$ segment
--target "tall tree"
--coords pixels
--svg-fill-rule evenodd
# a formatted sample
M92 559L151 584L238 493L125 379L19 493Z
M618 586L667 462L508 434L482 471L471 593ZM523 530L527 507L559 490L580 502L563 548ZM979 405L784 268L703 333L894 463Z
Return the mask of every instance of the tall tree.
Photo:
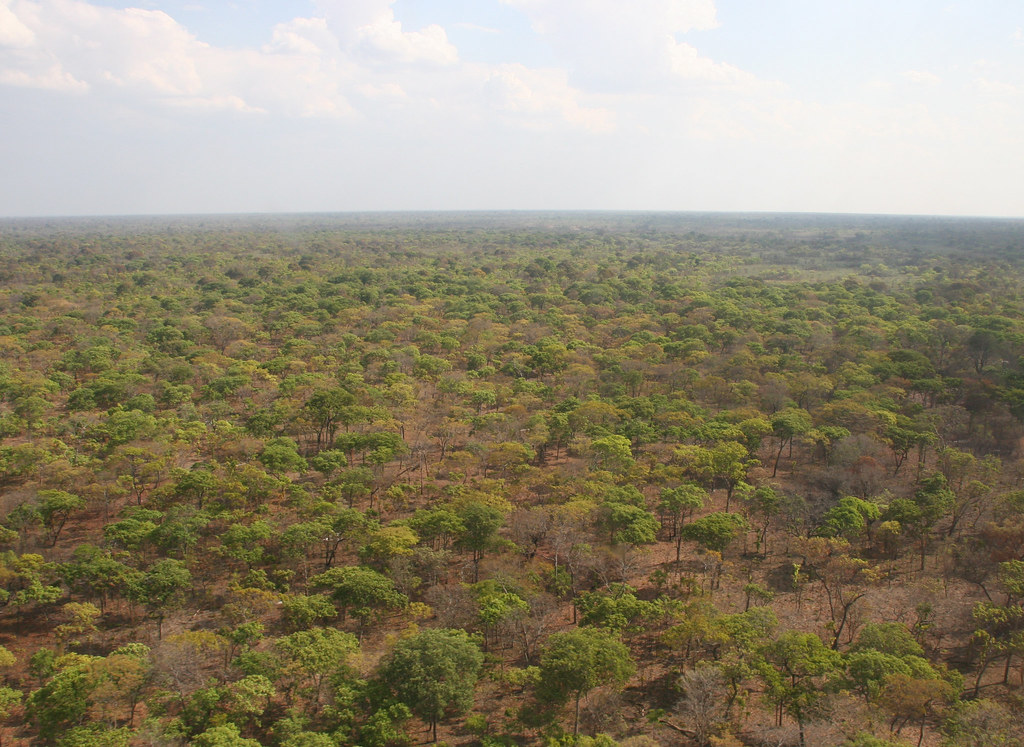
M574 701L574 718L573 733L578 735L581 698L600 685L623 686L635 672L635 666L626 646L608 631L588 627L551 635L542 655L540 664L541 678L537 693L540 699L549 703L562 704L570 700Z
M157 623L158 638L162 638L162 625L168 613L184 604L185 594L192 582L191 574L183 562L169 557L156 562L140 577L133 579L128 588L129 598L145 606L149 614Z
M392 580L383 574L370 568L358 566L332 568L309 579L313 586L327 589L341 611L343 617L350 612L360 621L360 633L371 619L382 615L386 612L404 609L408 603L408 598L396 589Z
M463 630L436 629L423 631L399 641L386 657L378 672L380 679L394 694L396 698L429 725L433 741L437 742L437 723L447 716L463 713L471 707L477 679L483 660L483 655L477 645Z
M800 746L806 746L805 724L818 713L816 709L822 701L831 682L840 671L842 659L839 653L825 646L817 635L790 631L781 635L763 648L764 663L760 670L768 697L776 703L780 726L782 711L788 713L798 724Z

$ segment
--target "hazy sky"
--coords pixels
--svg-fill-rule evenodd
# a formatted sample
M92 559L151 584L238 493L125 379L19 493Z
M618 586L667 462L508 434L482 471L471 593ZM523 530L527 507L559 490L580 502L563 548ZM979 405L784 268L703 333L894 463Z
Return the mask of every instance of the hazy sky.
M238 0L231 2L141 0L134 5L109 0L0 0L0 215L467 209L593 209L811 211L1024 216L1024 2L1017 0Z

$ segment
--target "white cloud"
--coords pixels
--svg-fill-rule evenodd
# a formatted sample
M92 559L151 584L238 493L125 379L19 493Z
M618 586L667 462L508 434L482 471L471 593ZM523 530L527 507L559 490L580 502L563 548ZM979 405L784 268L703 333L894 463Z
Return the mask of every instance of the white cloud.
M377 99L399 101L404 100L408 98L408 93L397 83L390 82L379 84L362 84L358 86L357 91L363 96L370 99Z
M756 83L755 77L736 68L701 56L694 47L677 39L677 35L693 31L705 31L718 27L715 0L647 0L639 5L615 0L502 0L526 14L535 30L549 40L557 54L567 62L572 79L596 90L620 92L662 90L667 86L701 84L734 86L740 83L747 85Z
M438 24L413 27L390 0L319 0L311 14L269 27L252 47L230 48L204 43L174 18L151 8L183 7L168 0L140 0L141 10L96 5L101 0L0 0L0 111L5 127L0 143L0 210L10 212L504 207L1019 212L1014 189L1023 168L1024 82L1010 45L945 44L941 53L905 55L903 68L877 57L878 29L821 29L794 14L737 11L714 37L716 53L704 42L718 23L713 0L508 0L501 14L466 16L500 28L458 27L502 36L488 60L503 54L503 65L466 60ZM805 35L846 40L825 70L810 69L799 55ZM985 39L1023 38L1004 22ZM15 86L62 92L38 97ZM432 12L432 3L417 3L416 14ZM786 85L764 79L782 75Z
M342 54L336 38L323 18L297 18L273 28L271 41L261 49L245 52L245 64L234 79L225 82L225 86L235 85L252 88L251 98L268 111L306 117L323 117L338 118L351 117L355 111L349 100L348 92L359 75L357 67Z
M163 12L128 8L122 12L98 14L82 30L98 41L98 45L91 50L94 64L103 70L104 78L122 86L136 86L169 96L194 96L203 92L204 82L199 67L208 56L208 47L196 39Z
M228 49L206 44L161 10L103 8L82 0L0 0L0 42L0 84L83 92L135 102L135 106L158 105L199 112L217 110L321 118L355 118L374 115L375 106L416 108L435 118L475 110L482 120L497 113L530 128L568 125L593 131L609 131L614 116L604 109L586 104L583 95L569 85L564 71L534 70L521 65L491 66L463 62L440 25L406 31L393 13L391 0L320 0L318 17L294 19L271 28L268 41L258 49Z
M580 29L595 30L602 29L613 34L620 33L629 36L671 34L715 28L718 24L714 0L645 0L637 5L615 0L501 0L527 13L536 31L547 34L571 34Z
M22 26L31 31L32 44L0 57L0 80L38 87L80 91L87 89L121 89L159 98L204 97L216 93L206 89L203 70L215 62L213 52L163 12L132 8L121 10L97 7L78 0L54 0L36 3L21 0L8 6Z
M927 85L934 85L942 82L941 77L933 73L927 71L909 70L901 74L902 78L914 84Z
M38 24L39 9L35 4L5 0L0 6L0 84L13 86L79 93L89 90L88 83L79 79L65 69L57 55L46 49L33 27Z
M405 63L430 63L440 65L453 64L459 60L455 47L449 43L445 31L439 25L430 25L421 31L413 32L403 32L400 22L384 17L361 29L361 38L360 49L387 62L394 61Z
M48 0L44 2L15 1L5 7L19 24L5 23L5 29L26 29L15 33L23 47L0 51L0 84L71 90L91 89L96 95L118 92L134 97L137 103L160 102L179 109L282 113L291 115L340 117L351 116L353 110L343 90L353 75L323 19L297 19L274 29L270 42L261 50L216 48L202 42L164 12L134 8L118 9L95 6L81 0Z
M336 44L336 40L327 28L326 19L318 18L296 18L289 22L276 25L273 29L271 41L263 47L263 52L289 54L316 57L321 55L325 50Z
M378 65L423 63L439 65L450 65L458 61L457 50L448 40L443 28L433 23L420 31L405 31L395 18L391 5L394 0L320 0L318 6L323 10L328 26L336 37L344 50L361 62Z
M201 110L231 110L246 113L262 113L266 111L250 105L238 96L227 95L220 96L177 97L169 101L170 105L186 109Z
M980 91L987 95L997 97L1017 97L1021 93L1021 89L1015 85L1002 81L985 78L978 78L976 83Z
M531 69L517 63L500 65L489 74L484 86L489 102L497 109L519 116L533 127L549 127L548 114L553 111L560 112L562 121L595 132L609 132L615 129L614 114L606 109L587 107L580 103L580 94L569 86L564 71Z
M499 29L466 22L460 22L455 24L456 27L464 30L490 34L499 34L501 33Z
M8 47L23 48L30 47L35 41L35 35L27 26L22 23L9 6L9 1L6 0L0 4L0 47Z
M34 70L18 69L0 69L0 85L7 85L19 87L68 92L69 93L86 93L89 89L88 84L75 78L55 64L54 64L48 67L33 66Z
M701 55L692 45L673 41L667 48L669 60L669 70L675 76L687 81L711 84L721 86L742 86L755 87L763 84L753 75L729 64L717 62Z

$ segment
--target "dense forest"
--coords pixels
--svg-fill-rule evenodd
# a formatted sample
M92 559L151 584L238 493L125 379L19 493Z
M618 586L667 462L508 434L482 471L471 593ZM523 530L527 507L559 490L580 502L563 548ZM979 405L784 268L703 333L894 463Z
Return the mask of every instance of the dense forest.
M1024 221L853 216L481 213L0 221L0 743L7 745L258 747L398 746L437 741L453 745L965 747L1024 743Z

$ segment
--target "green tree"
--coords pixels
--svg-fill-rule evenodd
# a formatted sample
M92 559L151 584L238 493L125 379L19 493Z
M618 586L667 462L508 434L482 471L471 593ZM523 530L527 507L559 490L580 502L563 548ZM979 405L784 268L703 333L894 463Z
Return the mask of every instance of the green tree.
M466 528L459 516L453 510L442 508L435 509L420 509L411 517L405 521L412 530L420 537L423 542L428 543L436 550L447 550L456 537L460 536L466 532Z
M998 580L1005 596L1002 604L991 601L977 603L972 612L976 627L973 636L980 660L974 689L977 696L984 674L991 663L1000 656L1005 657L1003 683L1008 684L1012 660L1015 655L1024 655L1024 561L1012 560L999 563Z
M483 661L483 656L478 646L463 630L435 629L420 632L408 638L401 639L386 657L379 670L380 679L411 712L430 725L433 742L437 740L437 723L448 715L463 713L471 707L478 674Z
M312 424L316 439L316 451L320 452L323 446L333 444L337 432L337 428L343 419L346 409L355 403L355 397L349 392L339 387L327 390L319 391L313 394L303 407L303 413Z
M73 512L83 509L86 504L85 500L79 496L60 490L44 490L39 492L40 501L38 511L48 535L51 546L55 546L64 527Z
M933 527L955 506L956 498L942 474L937 473L921 481L920 489L915 492L912 500L901 498L893 499L880 517L886 521L898 521L901 527L905 529L918 540L920 556L920 570L924 571L929 540Z
M484 648L487 648L488 639L497 640L502 629L507 630L517 622L521 623L530 610L529 603L516 592L492 580L487 580L474 585L473 590L476 595L478 607L477 619L483 631Z
M768 550L768 533L773 520L779 515L784 502L783 497L776 489L769 485L760 485L756 489L744 491L743 498L747 514L753 518L759 518L760 525L753 527L757 533L757 551L766 557Z
M656 615L658 608L656 603L641 600L636 597L635 589L625 584L611 584L608 588L591 592L585 592L578 597L576 604L580 614L580 624L596 626L620 634L627 632L636 632L644 619Z
M540 661L541 679L536 694L543 701L559 705L574 700L574 719L573 734L579 734L579 712L581 698L600 685L624 686L635 672L635 666L626 646L613 635L606 631L588 627L550 635Z
M328 478L348 466L348 461L343 451L335 449L329 449L320 451L308 460L310 466Z
M894 422L888 423L882 432L882 440L889 448L893 456L894 471L893 476L897 475L911 451L915 448L919 449L919 461L924 448L936 440L936 435L928 424L917 422L904 415L896 414Z
M321 594L308 595L294 594L287 594L282 599L282 617L287 627L293 630L304 630L316 626L322 621L333 618L337 615L337 611L331 601Z
M156 521L164 517L160 512L141 509L145 514L141 516L133 514L115 522L106 525L103 529L105 544L117 549L138 551L142 546L152 535L157 526Z
M419 537L410 527L402 525L390 525L381 528L369 534L366 543L359 551L360 558L366 563L383 569L393 558L412 555L413 549L419 542Z
M111 553L84 542L76 548L70 560L58 566L58 572L65 583L73 592L82 594L88 598L99 600L100 611L105 611L107 603L114 597L123 594L131 580L137 576L138 572L113 557Z
M12 714L14 710L22 701L24 694L19 690L4 685L0 687L0 734L2 734L3 726Z
M840 671L842 659L840 654L825 646L817 635L788 631L762 649L764 663L761 669L761 676L764 682L766 695L776 703L778 710L777 723L781 726L781 714L785 711L798 723L800 747L806 745L804 728L807 721L814 717L831 682Z
M331 628L315 628L296 632L277 640L275 646L282 655L284 662L283 675L299 683L301 693L318 709L325 680L329 677L347 670L349 659L359 651L358 641L351 634Z
M156 561L142 576L133 579L128 589L129 598L143 605L157 624L158 639L162 638L162 625L168 613L184 604L186 591L191 587L192 578L190 572L181 561L169 558Z
M501 442L488 449L483 461L484 475L489 474L492 470L501 476L514 478L526 472L530 463L536 459L536 453L529 445L517 442Z
M898 742L880 738L868 733L862 732L846 739L839 747L906 747L906 743L901 741Z
M333 568L310 579L311 584L316 587L327 589L339 607L343 618L350 612L360 621L360 633L370 620L387 612L404 609L408 603L407 597L396 589L392 580L378 571L366 567L356 566Z
M259 460L272 474L281 475L290 472L302 472L307 469L308 463L298 452L298 447L292 439L281 437L270 440L259 455Z
M53 674L43 686L32 692L26 702L26 711L29 718L37 723L38 736L48 744L53 743L57 736L70 727L80 724L85 720L92 702L92 694L98 683L91 675L91 664L95 657L68 654L56 660Z
M671 538L675 540L676 550L676 563L680 562L682 542L684 538L681 531L687 518L691 518L694 511L703 507L708 497L707 491L695 483L685 483L676 487L662 489L658 506L663 516L671 517Z
M1024 744L1024 727L1018 715L1010 708L996 701L987 699L979 699L958 703L943 725L944 747L1009 747L1013 745Z
M675 459L683 469L686 476L704 485L711 491L723 482L726 489L726 512L730 507L732 497L737 487L746 481L749 468L757 462L752 460L745 445L735 440L724 440L710 447L695 445L678 446L675 450Z
M852 540L864 534L872 522L879 520L881 514L881 510L878 505L856 497L847 496L843 498L834 506L824 513L818 529L819 534L826 537L835 537L839 536Z
M367 747L388 747L407 743L409 738L405 730L405 724L413 715L407 706L402 703L394 703L384 707L380 708L373 712L357 730L358 744ZM319 745L310 745L310 747L322 747ZM305 747L303 744L295 747Z
M207 497L215 493L218 488L218 480L212 469L211 465L197 463L190 470L176 469L172 470L172 474L175 478L175 483L169 490L174 497L194 503L197 509L202 510Z
M331 484L337 486L340 490L346 501L348 508L352 509L357 498L370 495L374 480L373 470L364 466L358 466L343 471Z
M20 555L10 552L0 553L0 601L17 608L19 622L21 621L23 609L33 604L50 604L63 597L63 590L50 582L54 580L54 566L46 562L41 555L30 553Z
M471 552L474 571L474 583L479 582L479 565L486 551L494 545L498 530L503 525L504 515L501 510L494 506L477 501L467 503L456 510L456 515L464 528L457 541L457 546Z
M260 742L256 740L242 737L238 726L232 723L214 726L195 736L190 743L193 747L260 747Z
M68 645L79 646L97 631L96 622L102 612L94 605L88 602L68 602L62 606L62 617L64 621L53 630L62 651Z
M861 628L850 651L857 652L868 650L873 650L897 657L924 657L924 651L920 644L915 640L910 630L904 624L893 622L869 623Z
M265 520L258 519L249 524L237 523L233 524L220 535L222 544L219 550L224 556L237 560L245 564L247 569L251 569L265 560L265 550L264 545L275 533L275 528Z
M645 507L609 500L600 505L598 512L599 522L609 534L609 541L613 544L633 545L654 544L660 526L656 518Z
M794 439L807 433L813 428L813 422L809 413L801 408L788 408L771 416L771 425L773 433L778 442L778 447L773 464L772 478L776 477L780 461L784 450L789 445L791 453Z
M613 472L621 472L634 465L634 460L629 439L620 435L610 435L595 439L591 442L590 447L594 455L596 466L601 469L606 469Z
M741 515L723 512L715 512L700 518L683 527L680 532L684 539L696 542L704 548L721 554L735 540L739 533L747 528L747 522Z

